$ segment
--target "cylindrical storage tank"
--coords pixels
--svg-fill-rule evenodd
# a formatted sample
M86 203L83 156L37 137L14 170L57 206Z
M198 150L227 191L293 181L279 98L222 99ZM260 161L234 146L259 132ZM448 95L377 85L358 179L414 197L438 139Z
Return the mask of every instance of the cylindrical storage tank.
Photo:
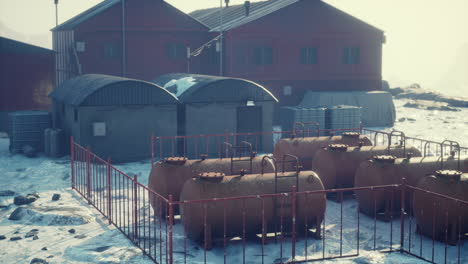
M285 154L289 154L298 157L301 163L302 170L312 170L312 159L317 151L333 143L340 144L345 144L349 146L359 146L360 144L363 146L372 146L370 139L365 136L363 136L356 132L346 132L341 136L325 136L321 137L287 138L279 140L275 146L273 156L278 162L283 160ZM294 163L285 163L284 166L286 171L295 171ZM281 170L283 165L279 163L279 170Z
M354 186L354 176L361 162L371 159L376 155L392 155L398 157L405 157L409 152L413 156L420 157L421 155L420 151L414 147L408 146L405 148L401 146L375 146L352 147L342 144L330 144L327 148L319 150L315 155L312 164L312 170L318 174L322 181L326 189L341 188L350 188Z
M441 157L423 157L397 158L393 156L375 156L373 160L367 160L361 163L355 174L355 187L376 186L382 185L401 184L403 176L406 180L407 185L416 186L419 180L423 177L441 168L442 166ZM376 213L389 213L392 206L394 212L400 211L401 205L401 193L398 191L392 194L387 192L364 190L359 190L355 192L361 211L372 216ZM443 159L443 167L447 169L458 169L458 158L449 157ZM409 212L411 208L412 194L411 189L406 191L406 207ZM468 158L465 158L460 161L460 170L468 173ZM390 201L393 200L393 205Z
M218 172L226 175L239 174L243 169L246 173L257 174L262 172L262 156L251 158L247 157L239 158L210 159L188 160L183 157L174 157L168 158L153 165L149 178L148 187L167 199L171 194L173 197L173 201L178 201L183 186L186 181L204 172ZM263 173L269 173L274 172L275 167L270 159L265 159L263 167ZM151 199L151 203L154 209L156 204L155 199Z
M459 202L415 189L413 200L414 215L415 215L419 230L423 234L429 237L445 242L447 236L449 244L455 244L458 239L459 234L463 235L468 232L468 204L463 204ZM433 175L421 178L417 185L418 188L467 202L468 202L468 174L462 174L462 172L453 170L439 170Z
M187 233L188 237L196 241L202 241L206 233L209 245L212 239L222 238L225 230L228 237L243 236L243 223L245 223L245 232L247 237L262 233L262 222L266 228L265 233L274 232L279 225L281 214L283 221L283 230L291 230L292 208L291 195L285 196L273 197L228 200L224 201L212 201L204 203L185 203L181 205L181 215L183 224ZM284 192L291 191L293 185L298 185L297 191L306 191L323 190L323 186L317 174L311 171L301 171L298 175L294 172L278 173L277 182L277 189L275 187L275 173L259 174L253 174L242 176L226 176L211 180L207 177L194 178L186 182L181 193L180 200L184 201L253 195L270 194L278 190ZM320 235L320 224L323 220L326 206L326 200L324 192L304 195L297 195L296 204L296 232L304 232L305 224L307 219L308 228L316 228ZM206 222L207 230L203 228ZM226 229L223 228L226 223Z

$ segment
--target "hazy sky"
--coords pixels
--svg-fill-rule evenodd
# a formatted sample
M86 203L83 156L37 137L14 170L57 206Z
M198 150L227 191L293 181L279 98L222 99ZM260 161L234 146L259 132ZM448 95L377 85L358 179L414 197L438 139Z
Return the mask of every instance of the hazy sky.
M468 69L468 63L459 56L468 54L468 0L323 0L333 5L384 30L388 41L384 46L383 71L383 77L391 82L392 86L418 82L427 87L439 90L463 90L468 96ZM55 25L55 8L52 0L0 0L0 35L18 39L42 46L50 47L51 37L49 30ZM59 23L64 21L94 5L102 0L59 0ZM185 12L208 7L219 6L219 0L165 0ZM459 87L443 88L439 81L454 78L451 73L455 67L458 71L456 83L464 83ZM240 4L245 0L231 0L231 4Z

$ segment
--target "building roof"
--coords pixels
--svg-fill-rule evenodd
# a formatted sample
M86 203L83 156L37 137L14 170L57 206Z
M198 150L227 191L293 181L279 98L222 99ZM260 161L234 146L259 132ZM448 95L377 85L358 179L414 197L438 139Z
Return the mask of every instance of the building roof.
M104 0L98 4L68 20L63 23L52 29L52 31L61 30L68 30L72 29L76 26L89 19L103 12L117 4L120 3L120 0Z
M180 102L185 103L201 102L208 103L216 102L263 101L278 101L271 92L262 86L254 82L243 79L204 75L177 73L173 73L160 76L152 82L167 89L170 92L177 96Z
M244 4L228 6L223 8L223 23L222 30L227 31L241 26L266 16L303 0L266 0L268 1L252 2L250 4L250 9L249 16L246 15ZM209 27L211 32L220 32L220 7L206 9L197 10L190 13L191 16ZM321 3L326 7L331 8L353 18L357 21L364 23L373 28L382 31L373 26L322 1L318 0L316 1Z
M223 9L223 31L227 31L238 27L275 12L283 8L296 3L301 0L267 0L269 1L251 2L250 7L250 12L249 16L245 16L245 9L244 4L230 6ZM220 7L198 10L190 13L190 15L209 27L213 31L220 31Z
M3 37L0 36L0 53L17 54L52 54L55 52L52 50L41 47L18 41L10 39Z
M79 106L118 105L146 105L169 104L174 104L178 103L178 99L172 94L165 89L152 83L143 81L99 74L86 74L66 81L49 94L50 97L57 101L68 105Z
M52 31L67 30L71 30L80 24L97 15L98 15L119 3L121 3L121 0L104 0L96 5L68 20L63 23L52 29ZM167 5L177 10L182 14L187 15L173 6L164 1L163 2ZM187 16L200 24L204 27L207 26L190 16Z

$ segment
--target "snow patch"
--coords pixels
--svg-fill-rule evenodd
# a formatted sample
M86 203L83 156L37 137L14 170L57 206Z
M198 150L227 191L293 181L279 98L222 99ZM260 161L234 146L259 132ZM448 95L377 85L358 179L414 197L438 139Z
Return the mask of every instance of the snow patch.
M178 79L174 79L168 82L163 87L167 89L171 87L176 86L176 90L171 93L175 94L178 97L182 95L185 91L191 87L196 84L195 78L191 77L183 77L185 78Z

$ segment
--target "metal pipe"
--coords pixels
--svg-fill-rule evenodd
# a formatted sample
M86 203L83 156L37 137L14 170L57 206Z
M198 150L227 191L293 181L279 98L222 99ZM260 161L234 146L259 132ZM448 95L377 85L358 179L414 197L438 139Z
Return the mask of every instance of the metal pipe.
M219 75L222 76L223 76L223 7L222 0L220 0L220 30L219 46L220 62L220 69L219 67L220 72Z
M121 4L122 14L121 20L122 22L122 76L125 77L126 77L127 74L126 69L127 71L126 62L126 28L125 30L126 24L126 17L125 4L125 0L122 0Z
M56 28L58 25L58 2L59 2L58 0L54 0L55 6L56 23Z

